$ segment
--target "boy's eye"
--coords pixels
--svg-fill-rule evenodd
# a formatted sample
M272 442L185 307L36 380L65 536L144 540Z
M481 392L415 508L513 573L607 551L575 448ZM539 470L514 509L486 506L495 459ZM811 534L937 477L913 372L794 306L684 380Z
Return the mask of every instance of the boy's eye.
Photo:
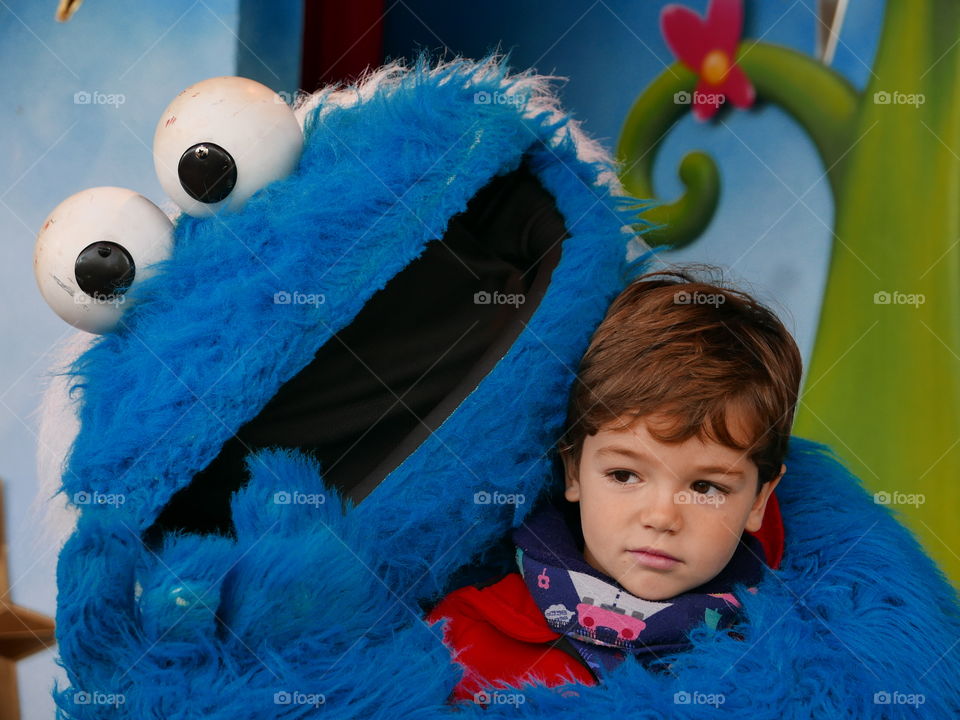
M636 479L638 482L640 478L633 472L625 470L612 470L606 474L612 481L621 484L633 484L630 479Z
M697 489L697 486L703 487L704 489L701 494L706 494L711 487L723 494L727 494L730 492L722 487L710 482L701 480L693 482L693 486L696 492L701 492L701 491Z

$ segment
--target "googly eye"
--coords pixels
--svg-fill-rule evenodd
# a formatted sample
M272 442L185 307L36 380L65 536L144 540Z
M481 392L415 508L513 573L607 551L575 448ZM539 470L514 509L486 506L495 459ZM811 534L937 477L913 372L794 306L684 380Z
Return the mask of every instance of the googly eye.
M108 333L116 327L122 314L135 296L137 287L153 273L151 265L169 256L172 248L173 225L161 209L135 191L116 187L96 187L79 192L62 201L47 217L37 237L34 255L34 273L42 295L49 306L67 323L91 333Z
M250 196L270 183L286 176L294 170L302 151L303 135L293 111L279 95L264 85L243 77L216 77L198 83L181 92L164 111L156 129L153 148L156 173L164 190L183 211L194 216L211 215L223 209L234 211L240 208Z

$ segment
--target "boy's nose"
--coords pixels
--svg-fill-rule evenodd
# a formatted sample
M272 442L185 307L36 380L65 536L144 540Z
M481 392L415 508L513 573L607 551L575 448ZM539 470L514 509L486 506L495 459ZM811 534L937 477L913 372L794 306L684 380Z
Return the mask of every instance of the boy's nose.
M681 515L682 509L676 499L675 494L671 488L664 486L653 491L644 498L639 513L640 521L646 526L658 531L675 532L681 528Z

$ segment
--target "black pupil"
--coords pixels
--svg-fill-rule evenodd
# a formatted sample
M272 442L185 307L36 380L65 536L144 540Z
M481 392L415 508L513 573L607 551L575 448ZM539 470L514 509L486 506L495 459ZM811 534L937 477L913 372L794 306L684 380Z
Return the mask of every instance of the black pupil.
M200 202L210 204L218 202L227 197L236 185L237 177L237 169L234 159L225 149L213 143L203 142L188 148L183 154L178 165L178 175L182 186L190 197Z
M135 264L129 253L119 244L107 241L100 241L90 245L80 252L75 263L75 276L80 289L91 297L104 298L123 294L131 285L135 276Z

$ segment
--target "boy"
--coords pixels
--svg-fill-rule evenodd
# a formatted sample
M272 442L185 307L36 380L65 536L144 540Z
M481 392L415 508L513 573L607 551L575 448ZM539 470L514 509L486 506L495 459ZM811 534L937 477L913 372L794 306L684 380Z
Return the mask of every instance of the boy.
M573 682L594 684L631 654L651 669L662 655L689 648L689 631L704 624L713 630L728 628L743 618L736 590L757 591L765 563L776 569L782 550L782 525L773 491L781 479L803 367L795 341L774 314L745 293L696 280L682 270L652 272L634 281L614 300L583 357L571 396L566 426L558 447L564 478L564 502L546 503L513 532L519 570L486 587L467 587L448 594L427 617L429 623L448 617L444 637L466 672L453 698L472 698L479 689L535 682L552 686Z

